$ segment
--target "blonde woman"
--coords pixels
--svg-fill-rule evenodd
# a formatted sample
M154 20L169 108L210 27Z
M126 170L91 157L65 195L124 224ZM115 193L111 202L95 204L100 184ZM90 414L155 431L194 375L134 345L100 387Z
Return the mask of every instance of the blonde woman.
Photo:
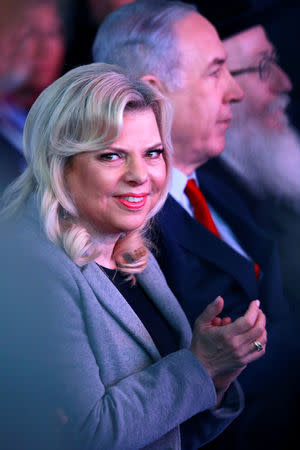
M166 199L170 174L171 143L169 138L171 119L169 107L162 95L141 82L129 79L119 68L99 63L80 67L66 74L45 90L33 105L26 123L24 139L28 168L6 192L2 211L1 240L2 258L1 282L6 321L1 330L10 346L6 356L17 365L19 391L30 393L32 416L43 422L52 415L57 417L59 432L57 448L100 449L180 449L180 424L193 417L192 448L196 448L215 437L241 412L244 397L235 379L247 364L263 355L250 346L252 340L266 341L265 318L256 301L251 303L245 315L234 322L216 317L222 310L223 300L217 297L198 318L193 334L183 311L167 285L145 238L145 232L152 218ZM53 447L54 426L40 445ZM37 438L31 428L23 426L32 443Z

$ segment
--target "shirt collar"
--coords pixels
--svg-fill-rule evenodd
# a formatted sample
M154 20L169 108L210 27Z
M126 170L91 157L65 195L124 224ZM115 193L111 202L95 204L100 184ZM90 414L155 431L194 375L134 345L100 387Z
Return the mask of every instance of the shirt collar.
M170 187L169 192L179 203L182 203L182 198L186 196L184 192L185 187L188 180L190 179L194 179L198 185L195 172L193 172L188 176L178 169L174 167L172 169L172 178Z

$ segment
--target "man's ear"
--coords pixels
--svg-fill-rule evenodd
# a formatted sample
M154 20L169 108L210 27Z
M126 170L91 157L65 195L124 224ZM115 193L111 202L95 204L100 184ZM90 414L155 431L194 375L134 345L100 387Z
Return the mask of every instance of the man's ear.
M141 78L141 80L149 84L157 89L161 92L163 93L165 92L165 88L163 83L154 75L150 74L146 74L148 75L143 75Z

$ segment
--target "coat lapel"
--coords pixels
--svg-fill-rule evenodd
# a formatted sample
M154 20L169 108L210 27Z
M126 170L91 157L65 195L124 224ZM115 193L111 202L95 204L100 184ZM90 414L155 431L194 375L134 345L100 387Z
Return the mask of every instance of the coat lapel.
M109 279L104 272L102 272L95 262L91 262L82 268L82 273L93 290L99 302L115 319L144 349L151 357L155 361L160 358L159 352L146 328L133 310L119 291Z
M146 268L138 277L138 279L145 291L156 305L157 307L162 313L173 329L178 339L179 345L181 348L185 348L190 345L192 334L191 328L186 316L177 300L169 288L161 271L153 255L150 253L148 264Z

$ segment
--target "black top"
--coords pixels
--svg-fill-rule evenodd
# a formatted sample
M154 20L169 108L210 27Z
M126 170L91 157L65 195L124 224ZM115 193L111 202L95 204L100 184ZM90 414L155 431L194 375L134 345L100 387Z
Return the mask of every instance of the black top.
M170 353L174 352L178 350L178 344L176 344L176 339L174 331L156 306L145 292L142 287L138 282L135 285L131 285L131 282L126 280L124 275L117 271L100 266L99 266L110 279L124 297L146 328L151 336L162 357Z

